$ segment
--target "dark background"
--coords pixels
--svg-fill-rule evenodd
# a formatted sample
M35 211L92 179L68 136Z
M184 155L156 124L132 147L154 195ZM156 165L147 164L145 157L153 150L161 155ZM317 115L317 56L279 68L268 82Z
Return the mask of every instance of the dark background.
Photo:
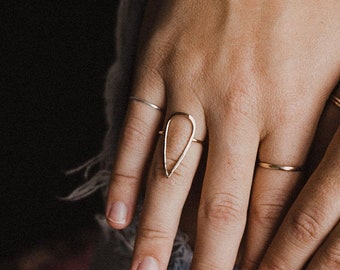
M82 175L65 177L64 171L73 168L99 153L106 126L102 100L106 71L114 59L114 24L117 5L116 1L107 1L84 0L80 1L5 1L1 6L1 65L4 73L1 77L1 134L1 187L0 191L1 243L1 257L12 256L45 239L67 235L84 228L92 228L96 226L93 218L94 214L102 209L102 202L99 194L75 203L59 201L56 197L67 195L82 182Z

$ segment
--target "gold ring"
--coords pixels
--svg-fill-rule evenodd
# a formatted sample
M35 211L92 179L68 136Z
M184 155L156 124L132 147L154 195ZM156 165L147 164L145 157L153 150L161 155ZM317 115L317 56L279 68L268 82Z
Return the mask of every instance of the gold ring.
M194 118L194 117L189 114L182 112L177 112L173 114L172 114L168 120L166 124L165 129L164 131L159 131L159 134L164 136L163 149L163 161L165 176L169 179L175 171L179 166L183 160L187 153L193 141L194 142L203 143L203 141L194 138L196 130L196 122ZM168 168L167 157L167 148L169 129L171 123L174 117L178 117L176 116L180 116L184 117L190 121L192 129L191 134L182 152L172 168L170 169Z
M135 101L140 102L146 105L147 105L152 108L158 110L162 112L165 110L160 107L143 99L139 98L135 96L130 96L129 99Z
M340 98L334 95L331 95L331 100L339 109L340 107Z
M294 172L303 171L303 166L298 166L284 165L280 165L264 162L260 161L256 164L260 167L267 169L275 170L279 170L289 172Z
M193 142L203 144L204 142L204 141L196 139L197 138L193 138L192 141ZM165 135L165 131L161 130L157 132L159 133L157 134L164 136Z

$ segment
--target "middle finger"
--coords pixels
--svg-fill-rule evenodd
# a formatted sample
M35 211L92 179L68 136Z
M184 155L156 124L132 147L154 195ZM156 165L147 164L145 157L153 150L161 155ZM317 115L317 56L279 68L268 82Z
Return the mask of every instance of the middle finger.
M201 114L197 113L192 115L193 119L197 119L197 132L194 132L194 127L187 114L172 114L175 112L185 112L198 111L188 105L185 107L179 107L175 110L168 111L168 121L158 142L148 178L147 187L142 213L139 224L132 267L131 269L166 269L170 256L173 243L177 230L182 209L190 189L193 178L201 156L202 146L200 142L193 141L183 159L175 170L176 164L185 150L189 141L191 135L200 140L204 137L204 128L203 128L204 119Z
M223 119L213 119L208 127L211 126L209 137L209 148L205 179L204 180L198 216L197 235L192 268L196 270L200 269L204 270L233 269L234 264L245 226L250 191L259 138L258 130L255 125L251 121L233 117L230 115Z

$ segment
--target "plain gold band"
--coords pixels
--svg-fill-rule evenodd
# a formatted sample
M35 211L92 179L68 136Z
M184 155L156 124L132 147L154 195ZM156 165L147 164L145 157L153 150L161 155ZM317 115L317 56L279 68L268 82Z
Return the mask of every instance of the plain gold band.
M289 172L296 172L303 171L303 166L296 166L284 165L280 165L264 162L259 161L257 164L259 167L267 169L275 170L279 170Z
M340 98L334 95L331 95L331 100L339 109L340 107Z
M152 108L160 111L163 112L164 110L160 107L143 99L139 98L135 96L130 96L129 99L135 101L140 102L146 105L147 105Z
M197 138L193 138L192 141L193 142L194 142L202 144L204 143L204 141L196 139ZM165 132L166 131L160 130L162 131L158 131L158 134L164 136Z

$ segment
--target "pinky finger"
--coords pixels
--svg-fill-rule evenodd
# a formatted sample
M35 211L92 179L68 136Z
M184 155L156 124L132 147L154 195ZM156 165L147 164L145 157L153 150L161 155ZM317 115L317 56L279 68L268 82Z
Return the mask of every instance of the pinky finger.
M315 254L308 265L307 270L317 270L336 269L340 269L340 225L339 222L327 238L323 245L319 249Z
M332 97L340 97L340 82L333 91L333 93L329 99L321 116L315 136L314 141L311 147L308 160L306 163L308 165L306 169L306 176L309 177L316 168L325 153L330 142L340 123L340 112L339 108L337 104Z

